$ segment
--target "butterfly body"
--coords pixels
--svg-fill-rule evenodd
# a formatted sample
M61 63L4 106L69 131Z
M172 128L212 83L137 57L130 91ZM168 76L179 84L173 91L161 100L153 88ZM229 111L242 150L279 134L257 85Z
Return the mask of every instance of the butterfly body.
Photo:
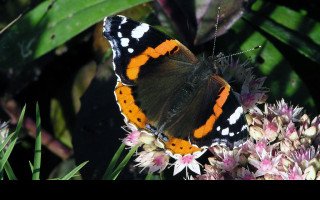
M147 24L134 21L123 16L105 17L103 34L109 41L112 46L115 72L118 78L115 90L115 96L121 112L125 119L125 122L133 125L139 130L156 136L163 144L164 148L173 155L184 155L202 152L209 147L217 144L226 146L232 149L241 145L245 142L247 134L247 125L241 104L233 92L231 87L217 72L219 62L213 58L205 59L199 59L181 43Z

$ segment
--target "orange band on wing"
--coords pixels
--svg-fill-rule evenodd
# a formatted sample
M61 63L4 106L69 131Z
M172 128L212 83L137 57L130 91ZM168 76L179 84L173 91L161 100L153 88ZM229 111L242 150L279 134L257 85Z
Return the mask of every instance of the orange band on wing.
M154 58L158 58L159 56L164 55L167 53L172 54L176 53L179 49L178 44L176 40L166 40L166 41L162 43L158 46L155 48L148 47L142 54L135 57L130 60L126 73L127 77L131 80L136 80L140 71L140 67L142 66L148 61L150 57ZM170 52L175 49L176 48L175 52Z
M166 148L168 150L174 154L179 154L183 156L189 154L199 151L201 151L201 149L191 145L188 141L181 139L170 136L168 137L169 141L167 142L165 142Z
M120 82L118 82L115 91L117 102L120 107L122 114L127 118L128 122L133 124L139 128L141 129L146 128L145 125L149 123L148 119L142 111L135 103L134 98L132 94L132 89L129 87L124 85Z
M222 113L223 112L222 107L226 101L229 95L230 91L230 86L227 84L220 88L220 90L222 90L218 98L217 99L215 104L213 108L213 113L206 122L206 123L194 131L194 133L193 133L195 138L201 138L205 136L210 132L212 131L214 124L216 120Z

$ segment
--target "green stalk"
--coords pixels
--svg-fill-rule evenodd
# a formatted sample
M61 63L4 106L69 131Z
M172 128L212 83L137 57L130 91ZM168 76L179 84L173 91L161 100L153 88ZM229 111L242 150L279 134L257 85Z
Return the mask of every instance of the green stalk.
M34 164L33 171L32 180L40 180L40 175L41 157L41 124L40 113L38 103L36 105L36 134L35 147L34 160Z

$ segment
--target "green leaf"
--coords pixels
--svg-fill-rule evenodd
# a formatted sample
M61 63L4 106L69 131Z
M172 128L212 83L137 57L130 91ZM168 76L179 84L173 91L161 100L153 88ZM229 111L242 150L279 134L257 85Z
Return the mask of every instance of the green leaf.
M260 3L263 1L259 1L252 7L257 13L249 13L243 17L260 28L264 31L287 45L288 45L295 49L300 53L315 62L320 64L320 45L319 47L320 24L287 8L268 3ZM308 23L310 27L304 31L299 27ZM306 30L310 30L311 28L311 32L307 31L308 35L305 34ZM268 15L265 15L267 10L269 11ZM272 15L272 18L268 17ZM312 38L308 37L311 36Z
M114 171L111 175L110 178L113 180L115 180L122 170L126 165L128 163L132 156L136 151L139 146L137 145L131 149L126 156Z
M41 157L41 121L39 107L38 102L36 105L36 131L35 148L34 158L33 171L32 180L40 180L40 175Z
M91 26L101 20L106 16L118 13L119 12L142 3L148 2L151 0L80 0L56 1L48 0L43 2L29 12L24 16L15 24L7 30L4 33L0 41L0 60L1 66L0 70L6 71L12 67L13 70L22 65L40 57L41 56L57 47Z
M125 147L125 144L123 143L122 142L120 146L114 155L107 168L104 174L102 179L105 180L109 180L112 172L113 171L116 164L117 163L120 156L122 152Z
M8 160L5 164L4 168L6 172L7 176L9 180L17 180L17 176L16 178L15 174L12 169L10 163L9 165L9 161ZM0 159L4 156L4 152L2 151L0 151Z
M17 140L18 136L19 133L21 128L24 116L26 107L26 104L23 108L19 118L15 132L13 133L12 140L7 149L5 153L2 157L0 161L0 175L1 175L0 179L2 179L3 174L3 170L5 165L6 164L9 157Z
M122 143L112 159L102 179L103 180L115 180L122 170L126 165L129 161L132 156L136 151L139 146L137 145L132 148L121 162L115 170L111 173L121 154L126 144Z
M284 6L278 5L271 2L263 1L259 0L252 6L252 10L258 12L260 15L267 16L272 20L277 23L282 25L292 30L294 30L309 37L312 41L320 45L320 23L311 18L307 17L305 13L292 10Z
M61 178L61 180L68 180L74 176L78 171L88 163L88 161L86 161L82 163L74 169L68 173L68 174Z

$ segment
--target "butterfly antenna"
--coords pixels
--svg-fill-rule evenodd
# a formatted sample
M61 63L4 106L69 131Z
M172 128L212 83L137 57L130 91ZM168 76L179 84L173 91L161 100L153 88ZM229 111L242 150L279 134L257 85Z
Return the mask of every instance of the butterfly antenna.
M263 46L259 46L252 48L244 51L232 54L227 56L219 57L216 59L214 60L216 61L227 58L237 55L243 54L247 52L255 50L260 48Z
M216 41L217 33L219 20L220 12L220 7L219 5L217 12L217 19L215 29L214 38L213 51L212 56L214 56L215 51Z

